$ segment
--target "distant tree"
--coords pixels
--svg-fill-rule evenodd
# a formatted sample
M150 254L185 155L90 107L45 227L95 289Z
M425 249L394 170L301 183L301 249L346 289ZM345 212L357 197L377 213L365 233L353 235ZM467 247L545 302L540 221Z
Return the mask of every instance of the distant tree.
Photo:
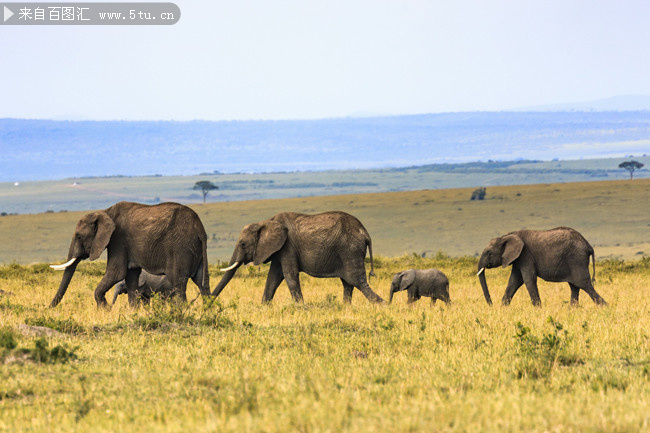
M484 199L486 195L486 188L484 187L480 188L479 188L473 191L471 198L471 200L484 200Z
M630 173L630 179L633 179L633 172L636 170L641 169L644 165L644 164L637 161L631 160L633 161L627 161L623 162L617 167L622 168L623 168L629 171Z
M201 190L201 191L203 195L203 201L205 204L207 194L212 190L216 190L219 187L210 181L203 180L205 181L197 181L192 189L197 190Z

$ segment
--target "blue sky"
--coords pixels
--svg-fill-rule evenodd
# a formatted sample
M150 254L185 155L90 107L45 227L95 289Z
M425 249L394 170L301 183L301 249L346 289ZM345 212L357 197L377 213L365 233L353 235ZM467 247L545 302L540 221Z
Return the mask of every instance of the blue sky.
M650 55L650 1L530 1L306 0L279 0L201 1L176 1L182 12L181 20L174 26L67 26L0 26L0 117L74 119L179 120L290 119L508 109L539 105L594 100L617 95L650 95Z

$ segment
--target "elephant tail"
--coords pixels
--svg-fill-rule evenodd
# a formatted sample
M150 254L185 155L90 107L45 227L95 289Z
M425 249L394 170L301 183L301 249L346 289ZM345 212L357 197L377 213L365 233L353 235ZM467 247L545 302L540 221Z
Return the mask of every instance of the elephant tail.
M370 237L367 237L366 244L369 252L370 258L371 270L369 274L369 277L375 276L374 269L373 261L372 244Z
M196 270L194 274L193 279L199 288L201 296L209 296L210 294L209 271L207 255L207 236L204 235L199 237L201 248L201 259L200 264Z
M209 271L207 253L207 236L202 239L202 258L203 264L202 269L203 267L202 282L202 287L201 291L202 295L210 295Z
M596 280L595 260L595 254L592 248L590 255L592 260L592 279L591 277L592 284L595 284Z

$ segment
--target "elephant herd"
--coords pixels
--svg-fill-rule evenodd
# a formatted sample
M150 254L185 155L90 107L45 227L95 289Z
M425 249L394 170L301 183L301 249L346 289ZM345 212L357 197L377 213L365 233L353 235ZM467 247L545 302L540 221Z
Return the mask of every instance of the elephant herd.
M385 302L370 287L366 278L365 257L369 251L371 268L370 275L374 275L371 238L362 223L349 213L334 211L311 215L289 212L282 212L266 220L246 225L241 231L228 266L214 291L210 291L207 256L207 236L203 225L197 214L187 206L175 203L164 203L152 206L129 202L120 202L104 210L90 213L79 219L71 242L66 263L51 267L65 272L50 306L55 307L62 300L77 266L84 259L95 260L107 249L106 272L94 292L97 307L109 308L105 294L115 285L113 305L120 293L126 293L133 307L141 300L146 302L156 293L186 302L186 289L189 278L198 286L201 295L217 297L230 281L240 266L251 262L256 265L271 262L261 302L271 302L280 283L285 280L294 301L303 302L299 277L300 271L319 278L339 278L342 284L344 302L350 303L355 287L371 302ZM534 305L541 305L537 285L537 277L553 282L568 282L571 289L571 304L577 303L581 288L598 304L607 304L593 288L589 272L589 258L595 259L593 249L580 233L570 228L559 227L551 230L520 230L492 240L479 258L478 275L487 304L492 304L484 273L486 268L512 265L512 271L502 302L507 306L518 289L525 284ZM437 269L417 270L412 269L397 273L391 283L390 302L397 291L407 290L409 304L424 296L450 303L448 278Z

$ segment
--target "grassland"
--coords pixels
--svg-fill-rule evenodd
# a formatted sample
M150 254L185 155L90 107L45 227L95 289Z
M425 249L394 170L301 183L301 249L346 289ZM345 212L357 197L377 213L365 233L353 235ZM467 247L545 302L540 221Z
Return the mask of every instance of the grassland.
M0 347L11 339L17 347L0 349L0 432L142 432L218 431L225 432L402 432L425 431L462 432L650 432L650 311L647 298L650 268L648 259L633 262L599 261L597 289L611 305L600 309L583 295L580 307L569 307L569 288L561 284L540 283L543 308L533 308L523 288L510 307L487 307L475 277L476 259L406 255L395 258L377 257L371 285L385 297L393 272L412 267L438 267L450 277L452 306L430 305L425 299L409 307L402 292L390 306L371 305L356 291L351 305L343 305L339 281L302 277L305 305L293 304L284 283L271 305L259 305L267 266L242 268L212 308L205 309L200 299L183 311L160 303L133 312L121 298L112 311L96 310L91 293L103 273L102 263L82 263L60 307L45 309L61 276L44 265L9 265L0 267L0 288L14 295L0 295ZM69 357L49 357L39 362L10 355L20 350L26 353L44 343ZM20 324L48 326L61 332L44 340L19 334ZM501 296L509 270L498 269L487 274L494 296ZM215 267L210 268L213 281L220 275ZM192 286L191 299L199 292Z
M215 262L227 259L241 226L285 210L309 212L340 208L360 217L373 237L376 275L369 284L386 298L393 273L410 268L439 268L449 277L452 306L430 305L426 298L409 307L404 293L398 293L392 305L372 305L357 291L351 305L343 305L340 281L301 276L305 304L294 304L283 282L272 304L260 305L268 265L242 267L215 304L207 308L200 298L185 308L159 303L133 311L122 298L111 311L97 310L91 294L105 271L102 261L81 263L61 304L55 309L46 309L62 276L41 262L62 260L80 212L4 216L0 222L0 319L0 432L25 432L182 432L390 432L650 432L650 307L646 293L650 279L648 202L650 180L489 187L486 201L470 202L471 188L220 203L195 206L209 234L212 287L221 275ZM477 254L491 237L519 228L546 228L560 225L576 227L593 243L598 257L596 289L610 304L601 309L582 293L580 307L570 308L568 285L539 282L542 308L533 308L523 287L508 307L486 306L476 275ZM486 274L494 300L500 298L507 282L510 269L493 269ZM20 325L45 326L60 332L50 337L24 336ZM199 295L193 285L188 290L189 300Z
M238 233L245 224L268 218L278 212L287 210L309 213L331 210L343 210L357 216L365 225L372 237L374 253L390 257L414 253L430 256L441 251L454 257L479 254L491 238L520 228L543 229L564 225L572 227L583 233L593 246L599 259L607 257L634 259L650 254L650 207L647 199L650 195L650 179L636 179L632 181L613 181L488 187L486 201L469 201L473 188L397 192L214 203L193 206L202 219L209 237L208 254L211 263L229 260ZM68 212L27 215L11 215L0 218L0 263L9 264L14 262L23 264L61 261L65 257L76 222L84 212Z

